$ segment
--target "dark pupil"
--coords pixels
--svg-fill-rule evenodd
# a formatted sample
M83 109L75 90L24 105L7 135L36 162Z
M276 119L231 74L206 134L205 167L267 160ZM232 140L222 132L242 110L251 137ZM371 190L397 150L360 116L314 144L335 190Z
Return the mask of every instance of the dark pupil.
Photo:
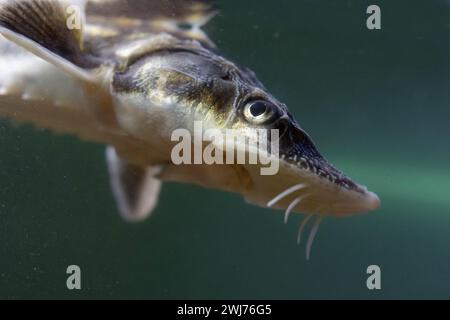
M257 117L263 115L267 110L267 105L263 102L256 102L250 106L250 114L251 112L252 116Z

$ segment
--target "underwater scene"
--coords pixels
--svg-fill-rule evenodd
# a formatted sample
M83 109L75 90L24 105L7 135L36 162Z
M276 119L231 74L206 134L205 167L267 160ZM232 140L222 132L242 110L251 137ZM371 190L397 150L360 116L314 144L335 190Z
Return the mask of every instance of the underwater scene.
M200 0L75 1L59 17L55 2L63 8L65 2L36 0L0 1L0 258L0 299L9 299L419 299L450 299L450 0L375 1L287 0L210 1ZM174 129L192 127L194 119L201 119L205 127L237 130L239 136L253 128L282 129L277 152L277 174L264 176L250 165L175 165L169 163L173 142L168 138ZM36 19L23 19L27 9L38 13ZM67 29L60 23L63 16L69 19ZM45 28L37 22L46 13ZM66 100L72 103L67 107L57 104ZM302 224L302 240L297 239Z

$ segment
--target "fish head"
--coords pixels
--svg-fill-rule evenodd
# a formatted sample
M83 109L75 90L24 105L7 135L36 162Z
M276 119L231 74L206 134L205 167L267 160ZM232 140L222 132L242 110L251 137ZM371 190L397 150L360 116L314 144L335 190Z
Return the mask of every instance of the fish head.
M242 194L248 202L265 207L269 206L301 213L343 216L375 210L380 204L377 195L349 178L327 161L318 150L307 132L302 128L286 106L271 95L251 70L241 67L210 51L199 48L195 49L188 49L166 50L147 57L136 63L126 72L116 76L114 85L118 95L126 98L129 93L139 96L138 105L146 105L150 115L153 108L161 108L165 116L159 117L157 122L145 135L151 135L155 126L163 124L166 132L165 142L170 145L170 132L178 128L185 128L196 136L194 123L201 120L204 130L218 129L222 131L232 130L242 137L247 138L246 143L236 144L234 149L228 149L222 142L215 141L217 148L223 151L223 158L236 158L236 149L245 153L248 160L251 154L267 155L266 160L277 164L277 170L272 174L262 174L262 169L267 167L267 163L242 163L206 165L185 165L177 169L174 180L196 183ZM259 132L267 131L267 143L260 143L254 131ZM277 152L267 152L267 145L274 146ZM150 119L145 119L143 127L149 127Z

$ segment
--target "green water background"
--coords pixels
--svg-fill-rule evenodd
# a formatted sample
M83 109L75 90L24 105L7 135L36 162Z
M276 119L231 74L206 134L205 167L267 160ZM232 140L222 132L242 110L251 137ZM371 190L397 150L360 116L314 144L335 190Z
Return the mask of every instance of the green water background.
M35 131L29 127L13 128L3 120L0 124L0 298L182 298L252 298L256 299L361 298L450 298L450 108L450 1L322 1L314 0L242 1L221 1L222 12L206 29L227 57L252 68L275 96L287 104L302 125L313 137L320 150L338 167L379 194L383 205L377 212L345 219L326 219L314 244L311 261L305 261L304 248L296 245L296 231L302 216L296 214L285 226L281 213L246 205L240 196L180 184L164 184L160 204L151 219L139 225L124 224L117 214L109 189L103 146L81 142L74 138ZM65 269L73 263L82 268L82 291L67 291ZM369 291L366 287L366 267L373 264L380 265L382 272L382 291ZM369 31L365 25L368 4L378 4L382 11L382 31Z

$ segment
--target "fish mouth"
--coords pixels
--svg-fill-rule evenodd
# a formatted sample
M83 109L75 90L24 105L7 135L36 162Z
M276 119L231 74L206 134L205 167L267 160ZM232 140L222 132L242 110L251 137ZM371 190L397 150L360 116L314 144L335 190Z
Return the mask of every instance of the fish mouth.
M375 193L370 191L364 186L354 181L332 165L320 154L309 136L301 128L295 127L290 130L290 134L280 140L279 167L278 174L271 176L261 176L253 169L247 168L253 182L252 186L246 194L246 199L250 202L263 206L276 208L285 210L287 215L293 212L326 216L335 216L342 217L376 210L380 205L380 199Z
M295 182L291 180L292 185L279 193L266 203L268 207L275 207L295 212L301 212L311 214L329 215L338 216L345 216L372 211L377 209L380 205L379 197L375 193L370 191L365 187L355 182L327 163L329 171L325 171L326 166L321 166L320 171L312 172L304 169L304 167L299 167L288 162L287 165L292 167L289 169L284 169L294 173L292 177L298 176ZM335 174L339 174L339 178L335 178Z

